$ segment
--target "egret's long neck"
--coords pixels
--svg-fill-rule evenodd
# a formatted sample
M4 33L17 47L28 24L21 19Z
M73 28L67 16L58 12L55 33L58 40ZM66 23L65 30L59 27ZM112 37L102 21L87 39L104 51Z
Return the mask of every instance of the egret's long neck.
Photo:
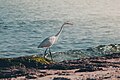
M60 29L59 32L54 36L58 37L61 33L65 24L63 24Z

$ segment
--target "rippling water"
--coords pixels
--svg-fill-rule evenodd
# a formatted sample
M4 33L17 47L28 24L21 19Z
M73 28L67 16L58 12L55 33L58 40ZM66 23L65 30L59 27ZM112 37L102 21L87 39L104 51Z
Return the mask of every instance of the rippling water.
M38 49L37 47L43 39L44 39L49 36L56 34L59 30L60 26L66 21L70 21L74 23L74 25L73 26L65 27L57 43L52 47L52 51L54 52L72 50L79 49L85 49L90 47L94 47L103 44L112 44L110 43L116 44L120 43L120 5L117 4L120 3L120 1L118 0L0 0L0 57L13 57L27 55L31 55L41 53L45 50L43 49Z

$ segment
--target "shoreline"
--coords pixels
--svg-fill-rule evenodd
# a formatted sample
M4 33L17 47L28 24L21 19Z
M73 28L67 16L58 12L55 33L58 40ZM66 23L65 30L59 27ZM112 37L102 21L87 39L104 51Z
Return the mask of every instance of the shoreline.
M109 79L113 79L117 80L120 79L120 75L119 77L120 71L120 53L111 53L113 54L108 54L104 56L99 57L95 57L85 58L73 60L68 60L60 62L53 62L47 59L45 59L41 57L30 56L24 57L12 58L11 60L9 59L2 59L3 61L7 61L3 63L3 65L0 65L0 80L9 79L19 79L17 80L23 79L28 80L26 79L45 80L78 80L82 79L89 80L98 80ZM1 60L0 58L0 64L2 64Z

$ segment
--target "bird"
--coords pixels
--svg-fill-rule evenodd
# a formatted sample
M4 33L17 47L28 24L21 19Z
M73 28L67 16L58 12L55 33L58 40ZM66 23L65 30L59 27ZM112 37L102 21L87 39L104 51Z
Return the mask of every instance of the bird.
M60 35L63 30L63 27L66 25L73 25L73 24L67 21L66 23L65 21L62 25L60 29L57 33L58 34L56 34L52 36L48 37L41 42L38 46L38 48L46 48L45 52L44 53L44 59L46 57L47 51L48 49L49 51L52 62L53 60L50 48L54 45L52 44L56 44L55 43L58 39Z

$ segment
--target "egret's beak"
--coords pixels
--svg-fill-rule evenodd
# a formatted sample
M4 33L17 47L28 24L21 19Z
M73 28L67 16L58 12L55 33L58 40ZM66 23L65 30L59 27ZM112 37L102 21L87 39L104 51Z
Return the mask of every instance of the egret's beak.
M68 23L69 25L73 25L73 23Z
M63 23L66 24L73 25L73 23L67 22Z

